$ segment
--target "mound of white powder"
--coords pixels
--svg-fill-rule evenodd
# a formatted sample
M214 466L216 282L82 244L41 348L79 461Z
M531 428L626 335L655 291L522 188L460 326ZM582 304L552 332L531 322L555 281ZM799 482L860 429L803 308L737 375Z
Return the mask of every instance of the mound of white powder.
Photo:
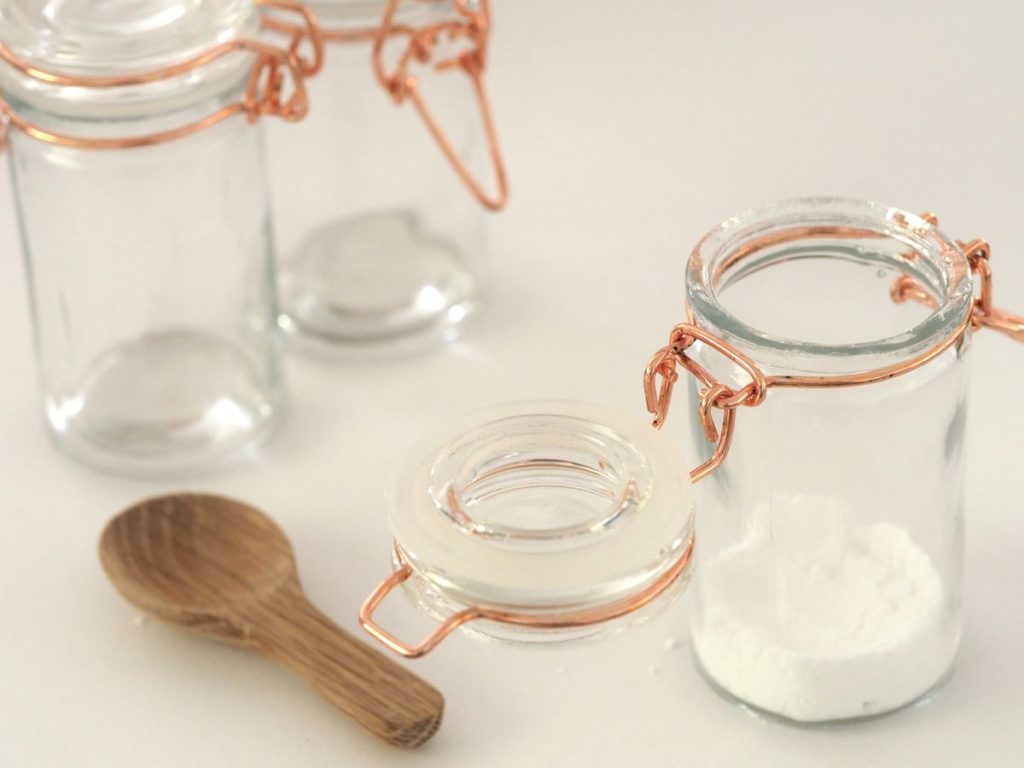
M693 630L695 649L705 672L726 691L752 705L794 720L810 722L860 717L887 711L914 700L940 680L954 658L959 637L953 623L945 617L943 582L929 557L912 541L906 530L890 523L856 524L857 515L836 499L800 496L773 500L771 510L760 510L746 539L698 568L698 600L702 601Z

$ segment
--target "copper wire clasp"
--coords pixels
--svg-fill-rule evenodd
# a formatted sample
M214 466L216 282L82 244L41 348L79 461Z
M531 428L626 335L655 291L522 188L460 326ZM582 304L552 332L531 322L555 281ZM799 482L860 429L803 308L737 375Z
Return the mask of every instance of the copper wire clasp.
M412 645L400 640L379 625L373 618L374 613L391 591L414 575L413 567L407 562L396 545L395 550L398 569L378 585L364 603L359 612L359 622L363 629L394 652L407 658L418 658L428 653L457 628L468 622L479 619L531 629L556 630L587 626L615 620L641 609L671 588L688 571L694 551L694 539L692 535L676 559L652 582L634 594L610 604L594 608L575 610L570 612L545 614L523 613L486 607L470 607L454 613L442 622L420 644Z
M264 14L261 19L261 27L288 36L289 40L288 52L299 64L304 78L312 77L321 71L324 61L324 53L325 35L314 12L302 4L278 0L256 0L256 2L272 9L291 12L300 16L299 23L292 23L276 16ZM303 48L308 48L309 57L303 55Z
M0 150L4 148L6 131L14 128L37 140L52 144L81 149L123 149L155 145L185 137L215 125L232 116L244 114L251 123L263 115L273 115L288 121L300 121L308 112L308 98L304 79L319 70L323 57L323 41L315 15L301 4L292 0L256 0L257 5L301 16L301 25L283 25L292 34L288 49L282 49L258 40L238 39L226 41L188 60L156 70L125 75L91 77L66 75L41 70L24 61L0 43L0 60L31 79L52 85L96 89L106 89L144 85L181 76L231 54L242 52L252 54L255 58L244 95L239 101L222 107L212 114L189 124L155 133L115 138L78 137L49 131L23 118L0 95ZM312 48L310 58L303 57L301 50L307 40Z
M398 105L409 98L439 147L465 185L482 205L491 210L500 210L506 204L508 196L507 176L490 105L483 79L491 18L489 0L476 0L477 9L470 8L471 0L454 0L455 19L416 29L396 26L395 16L401 0L389 0L376 33L373 46L373 64L376 77ZM443 41L468 41L472 47L458 55L434 63L434 71L443 72L460 69L469 77L483 124L496 186L493 194L487 193L462 159L421 94L417 78L409 73L409 68L414 61L423 64L431 64L437 44ZM384 66L384 47L390 36L399 34L408 35L409 41L393 72L389 73Z
M735 426L735 409L741 406L755 407L763 402L768 390L768 383L764 374L752 360L721 339L693 324L680 324L673 329L667 346L657 351L645 370L644 379L645 397L648 411L654 415L653 426L660 428L665 421L671 400L673 386L679 377L675 366L680 365L697 379L702 386L698 394L698 412L704 434L709 443L717 443L713 455L690 473L692 482L697 482L718 467L724 460L730 448ZM718 352L741 369L750 377L750 381L738 390L720 381L688 354L687 350L697 341ZM712 409L722 410L721 428L715 424ZM663 380L659 390L658 381L659 377Z
M978 274L980 278L980 294L975 298L972 316L973 329L990 328L1005 334L1019 342L1024 342L1024 316L1018 316L993 306L992 271L990 260L990 246L985 240L979 239L966 243L958 242L968 259L973 273Z
M359 621L364 630L393 651L406 658L418 658L430 652L452 632L464 623L481 617L481 610L472 608L463 610L451 616L437 627L419 644L411 645L401 641L374 621L373 614L392 590L410 578L413 574L412 567L407 563L403 563L400 567L378 585L364 603L359 612Z
M652 358L644 372L644 387L647 411L653 415L652 425L656 428L660 429L667 415L672 395L673 387L678 379L675 356L671 348L667 346L658 350ZM661 381L659 387L659 376Z
M993 304L993 279L990 261L991 251L989 244L983 238L966 242L957 240L957 244L967 259L972 273L980 276L979 294L974 299L970 324L973 329L990 328L1005 334L1019 342L1024 342L1024 317L996 308ZM919 282L909 275L903 274L896 278L889 291L894 302L901 303L910 300L933 308L937 308L937 302ZM938 218L933 214L927 213L920 216L934 226L938 226Z

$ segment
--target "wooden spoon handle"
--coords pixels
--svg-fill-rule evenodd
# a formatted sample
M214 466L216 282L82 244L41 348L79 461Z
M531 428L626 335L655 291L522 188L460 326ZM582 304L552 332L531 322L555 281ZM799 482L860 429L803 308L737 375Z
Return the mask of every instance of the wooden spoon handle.
M299 673L322 695L336 707L373 733L393 745L406 748L416 747L427 741L439 729L445 701L438 690L385 655L357 640L326 617L301 594L291 593L286 600L276 600L274 605L265 607L267 614L259 616L257 645L264 653Z

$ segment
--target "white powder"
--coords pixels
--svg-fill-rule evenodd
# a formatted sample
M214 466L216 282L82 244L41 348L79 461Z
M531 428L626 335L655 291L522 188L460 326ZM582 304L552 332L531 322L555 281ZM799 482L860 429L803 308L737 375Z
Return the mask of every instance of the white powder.
M747 538L698 568L698 599L702 602L694 627L694 646L705 672L725 690L752 705L797 721L823 721L859 717L888 711L916 699L942 677L954 658L959 638L954 622L946 617L943 583L928 555L913 542L905 529L889 523L856 524L856 515L837 499L798 496L774 501L770 510L759 510Z

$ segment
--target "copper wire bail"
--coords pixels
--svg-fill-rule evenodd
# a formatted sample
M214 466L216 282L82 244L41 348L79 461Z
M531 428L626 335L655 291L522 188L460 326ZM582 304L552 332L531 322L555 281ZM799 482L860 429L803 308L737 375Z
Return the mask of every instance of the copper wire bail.
M440 149L470 192L487 210L498 211L504 207L508 198L507 176L487 91L483 80L491 21L490 0L478 0L479 10L470 10L470 0L454 0L455 19L416 29L395 23L395 16L401 0L389 0L373 40L373 66L376 77L397 105L410 99ZM433 63L433 68L438 74L461 69L470 79L484 129L495 185L494 193L488 193L466 165L422 95L417 78L408 72L413 61L423 64ZM409 37L408 42L393 71L389 73L384 65L384 48L389 38L400 35ZM441 40L468 41L473 47L452 58L432 62L435 49ZM364 38L360 32L348 35L329 35L329 39L356 40Z
M647 411L653 415L652 425L660 430L667 418L674 386L678 379L677 366L681 366L698 380L698 413L707 441L717 444L711 457L690 473L693 483L701 480L722 464L728 454L735 428L735 409L741 406L755 407L764 401L771 387L828 388L856 386L884 381L910 372L935 359L956 343L969 331L991 328L1024 343L1024 318L994 307L992 299L992 274L989 245L984 239L967 242L956 241L969 263L972 273L980 276L979 292L964 320L951 335L912 359L890 366L854 374L827 376L792 375L766 376L753 361L727 342L690 322L676 326L670 336L669 343L654 354L644 371L643 382ZM687 354L687 349L698 341L720 353L750 376L750 382L737 390L719 381ZM909 275L900 275L889 290L894 302L912 300L935 308L935 299ZM866 233L854 232L842 227L830 228L817 226L792 230L785 239L797 239L825 234L848 237ZM722 411L722 425L720 429L713 423L712 408ZM923 214L921 218L934 225L939 224L934 214ZM762 244L756 241L746 251L746 255L757 251ZM780 235L767 236L774 243L780 241Z
M289 32L290 40L286 50L258 40L238 39L222 43L193 58L168 67L136 74L92 77L64 75L39 69L22 60L0 43L0 60L30 78L53 85L97 89L135 86L174 78L209 64L232 53L243 52L254 54L255 60L242 98L195 122L161 132L122 138L84 138L48 131L20 117L0 94L0 151L6 146L6 132L12 128L43 142L80 149L124 149L154 145L186 137L217 124L235 115L244 114L250 123L264 115L276 116L290 122L301 120L308 112L308 98L304 79L317 73L323 64L323 39L316 16L300 3L289 0L255 0L256 5L296 15L302 20L300 24L268 24L266 18L261 20L264 26ZM286 97L286 75L291 79L291 93ZM309 56L303 56L302 50L308 44Z
M395 555L399 567L387 578L378 585L364 603L359 612L359 623L365 631L393 651L406 658L418 658L427 654L456 629L471 621L484 620L538 630L553 630L579 628L615 620L643 608L671 587L687 570L693 555L694 541L692 537L678 558L662 575L641 591L625 599L602 607L559 614L528 614L482 607L471 607L455 613L443 621L420 643L413 645L400 640L379 625L373 618L374 613L392 590L412 577L415 572L396 544Z

